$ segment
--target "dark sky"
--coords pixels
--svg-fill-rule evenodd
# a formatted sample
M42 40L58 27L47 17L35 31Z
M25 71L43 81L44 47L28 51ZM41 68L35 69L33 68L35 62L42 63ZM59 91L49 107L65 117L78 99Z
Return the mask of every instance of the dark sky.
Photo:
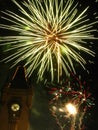
M34 84L34 92L33 103L33 107L30 119L31 125L31 130L60 130L55 121L52 117L48 109L48 96L45 90L42 86ZM98 93L98 41L94 41L94 47L93 47L96 53L94 60L94 64L91 64L86 67L90 70L90 74L87 78L85 75L85 72L84 74L81 72L84 76L85 78L85 80L89 80L90 88L91 86L92 93L95 99L95 106L92 108L91 113L92 115L90 119L88 119L88 123L86 120L87 127L88 128L84 130L98 130L98 95L97 97ZM0 63L0 84L1 88L2 88L7 80L10 80L10 76L8 78L8 75L11 75L13 74L13 70L9 70L9 66L8 64ZM80 3L82 3L83 8L89 5L91 6L90 9L89 13L88 11L89 17L93 12L97 12L98 14L98 2L94 2L94 0L80 0ZM11 0L0 0L0 10L5 10L7 9L14 10L14 11L18 9L12 4ZM0 48L0 55L2 58L2 51ZM97 32L96 35L98 36ZM0 20L2 21L1 18ZM77 1L79 0L75 0Z

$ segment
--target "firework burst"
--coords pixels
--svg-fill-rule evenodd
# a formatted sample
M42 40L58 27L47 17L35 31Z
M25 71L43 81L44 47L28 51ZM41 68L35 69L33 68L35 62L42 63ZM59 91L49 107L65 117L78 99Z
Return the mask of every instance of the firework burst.
M8 62L12 62L13 60L12 66L18 65L21 61L25 62L24 66L26 66L27 70L27 76L31 76L34 71L37 70L38 78L38 80L42 80L46 72L49 72L52 82L55 78L55 70L57 76L58 82L63 70L67 76L71 70L72 71L75 72L75 67L73 61L75 61L81 65L85 69L84 64L86 64L86 60L82 57L80 53L82 51L91 55L94 56L94 52L89 49L85 47L85 39L97 39L91 34L95 31L92 26L97 22L90 23L86 13L88 9L88 7L81 12L79 13L77 9L77 5L74 5L74 0L42 0L44 1L36 0L31 0L25 1L21 4L20 4L13 0L13 2L17 5L18 9L19 7L20 15L10 11L3 12L6 16L7 17L2 17L6 20L11 22L11 26L4 24L0 24L0 28L6 29L15 32L10 36L6 36L1 38L1 42L4 42L0 45L8 46L6 45L10 46L4 51L11 52L9 56L8 56L2 61Z
M72 79L70 79L62 80L64 81L60 84L48 84L47 87L50 90L48 91L51 96L50 97L49 107L52 114L55 118L61 130L84 130L84 126L86 129L86 125L85 127L84 122L85 117L88 118L87 115L91 114L90 113L90 109L93 105L94 107L94 99L91 94L88 86L86 82L84 80L82 83L81 78L81 76L77 77L73 74L71 74Z

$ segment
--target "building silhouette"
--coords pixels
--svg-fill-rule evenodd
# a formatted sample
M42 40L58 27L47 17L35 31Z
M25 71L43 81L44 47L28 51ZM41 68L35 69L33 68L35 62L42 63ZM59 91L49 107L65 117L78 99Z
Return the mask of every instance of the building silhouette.
M11 82L10 82L3 87L1 96L0 101L0 130L28 130L29 128L29 121L30 111L32 104L32 87L29 86L27 82L27 80L25 76L25 70L23 66L18 66L12 78Z

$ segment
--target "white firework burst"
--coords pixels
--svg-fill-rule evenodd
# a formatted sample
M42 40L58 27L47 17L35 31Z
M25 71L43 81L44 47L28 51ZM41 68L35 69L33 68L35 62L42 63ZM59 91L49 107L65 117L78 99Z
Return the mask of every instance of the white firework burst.
M45 73L45 72L49 72L51 77L52 82L55 78L55 72L58 78L58 82L63 70L67 76L68 75L70 70L71 71L75 72L75 67L73 61L73 60L80 64L85 69L84 65L86 64L86 60L78 53L82 51L94 56L94 52L89 49L85 47L85 39L97 39L91 34L95 31L92 26L96 23L97 23L97 21L90 23L90 21L87 17L86 13L88 9L88 7L79 13L77 9L77 5L73 6L74 4L74 0L42 0L44 1L36 0L27 0L29 1L25 1L21 4L15 1L12 1L16 4L20 11L20 15L17 14L11 11L2 12L9 17L2 17L6 20L11 22L12 24L11 26L4 24L0 24L0 28L7 29L11 31L16 31L14 32L16 33L11 36L6 36L2 37L2 40L4 44L0 44L5 46L10 44L10 48L6 48L8 49L4 50L12 53L3 60L6 62L14 61L11 66L14 66L18 64L22 61L25 61L24 67L25 65L27 69L27 76L31 76L33 72L37 69L37 73L39 81L40 80L42 80Z

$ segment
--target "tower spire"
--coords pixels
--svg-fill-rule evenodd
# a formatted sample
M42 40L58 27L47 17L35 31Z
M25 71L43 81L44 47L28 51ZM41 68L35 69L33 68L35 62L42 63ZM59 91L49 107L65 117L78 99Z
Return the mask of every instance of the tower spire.
M16 89L14 88L18 89L16 88L20 89L18 88L23 89L27 89L28 87L27 80L25 76L25 68L22 66L18 66L15 72L13 78L12 76L11 86L9 87Z

